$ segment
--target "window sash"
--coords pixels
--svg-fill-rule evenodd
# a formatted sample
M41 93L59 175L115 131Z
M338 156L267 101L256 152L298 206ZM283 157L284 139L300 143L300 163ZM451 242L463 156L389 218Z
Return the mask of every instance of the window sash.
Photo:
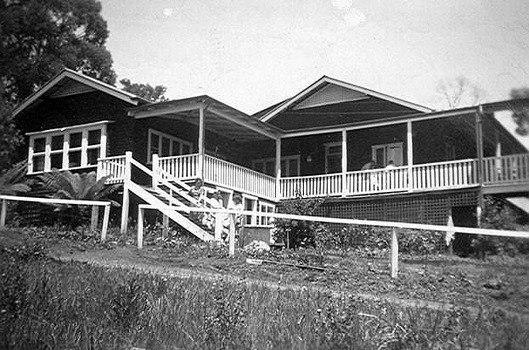
M192 143L171 135L163 133L153 129L148 129L148 140L147 155L148 163L151 163L153 154L157 154L161 157L175 156L180 155L192 153Z
M291 155L287 156L281 156L281 176L284 177L295 176L299 176L300 172L300 155ZM273 177L275 173L275 158L263 158L261 159L257 159L252 161L252 169L261 172L265 173ZM269 170L273 169L273 171Z
M28 133L29 137L28 166L28 173L33 173L50 171L59 164L53 164L52 158L57 159L57 155L62 155L61 165L57 168L61 170L89 167L97 165L97 162L93 163L88 163L88 150L99 149L99 158L106 156L107 122L100 122L95 124L81 125L59 129L47 130L40 132ZM99 131L100 136L99 142L88 146L88 134L93 131ZM81 145L74 147L70 147L70 136L79 133L81 134ZM40 139L45 139L45 148L43 152L34 152L35 141ZM52 150L52 143L53 137L62 136L62 148L57 148ZM71 166L71 158L75 153L77 158L80 152L80 157L79 162ZM41 163L39 158L44 157L44 163L42 167L36 166Z

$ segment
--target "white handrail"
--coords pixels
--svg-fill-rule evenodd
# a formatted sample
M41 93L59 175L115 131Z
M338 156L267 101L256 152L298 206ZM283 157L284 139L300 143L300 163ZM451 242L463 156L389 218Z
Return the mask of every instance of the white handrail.
M483 178L484 184L495 184L529 182L529 153L523 154L508 155L497 157L487 157L483 159Z
M243 192L259 196L260 197L275 200L275 183L276 179L270 176L242 166L219 159L211 156L205 155L204 160L204 181Z
M125 156L113 156L111 157L99 158L97 168L97 178L99 179L108 176L110 177L106 181L107 184L118 183L123 182L125 175Z

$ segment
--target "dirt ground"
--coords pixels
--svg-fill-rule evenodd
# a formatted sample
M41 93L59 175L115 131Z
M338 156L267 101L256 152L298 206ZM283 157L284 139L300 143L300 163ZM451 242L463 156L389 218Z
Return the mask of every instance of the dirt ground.
M472 312L489 311L518 315L529 320L529 257L507 258L491 258L486 260L466 259L453 256L400 257L398 279L391 279L389 275L389 259L385 257L363 257L353 254L341 255L325 254L322 263L323 270L268 263L257 265L247 263L248 256L237 250L235 258L228 258L226 249L195 245L184 247L171 247L147 246L141 250L130 244L118 245L114 241L103 245L55 238L34 237L27 234L9 230L0 231L0 248L15 249L24 245L38 244L44 247L47 255L54 259L85 262L103 266L130 268L181 277L198 277L211 279L224 278L243 279L249 283L261 283L280 288L317 288L327 292L351 294L370 299L381 299L407 306L422 306L434 309L467 308ZM274 253L262 258L270 260L302 265L318 265L314 262L321 258L312 251Z

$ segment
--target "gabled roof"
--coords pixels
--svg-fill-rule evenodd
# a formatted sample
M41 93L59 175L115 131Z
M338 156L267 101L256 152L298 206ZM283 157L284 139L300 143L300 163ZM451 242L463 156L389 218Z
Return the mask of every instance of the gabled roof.
M40 101L43 97L54 98L84 93L94 91L100 91L115 97L136 106L139 104L149 103L149 101L128 92L119 89L115 87L70 69L66 68L51 79L35 92L19 104L13 111L13 116L15 116L30 106Z
M264 122L269 121L288 108L299 109L297 110L322 106L326 104L330 104L360 100L367 98L370 96L384 100L421 112L432 112L432 109L391 96L387 95L355 85L329 77L323 75L323 77L293 97L275 106L275 108L269 108L254 115Z

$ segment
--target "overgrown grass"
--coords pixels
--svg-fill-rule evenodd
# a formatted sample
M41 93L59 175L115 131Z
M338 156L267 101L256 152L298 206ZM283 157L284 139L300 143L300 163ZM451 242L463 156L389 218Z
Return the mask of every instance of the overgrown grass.
M437 349L496 348L529 349L529 331L520 320L509 318L504 315L483 313L472 316L463 311L437 312L421 308L409 309L399 308L386 303L366 300L350 295L336 296L304 288L296 290L270 288L264 285L223 279L213 281L196 278L184 279L168 276L153 275L129 270L102 268L80 263L61 263L45 259L37 246L14 250L4 249L0 252L0 349L130 349L134 347L149 349L413 349Z

